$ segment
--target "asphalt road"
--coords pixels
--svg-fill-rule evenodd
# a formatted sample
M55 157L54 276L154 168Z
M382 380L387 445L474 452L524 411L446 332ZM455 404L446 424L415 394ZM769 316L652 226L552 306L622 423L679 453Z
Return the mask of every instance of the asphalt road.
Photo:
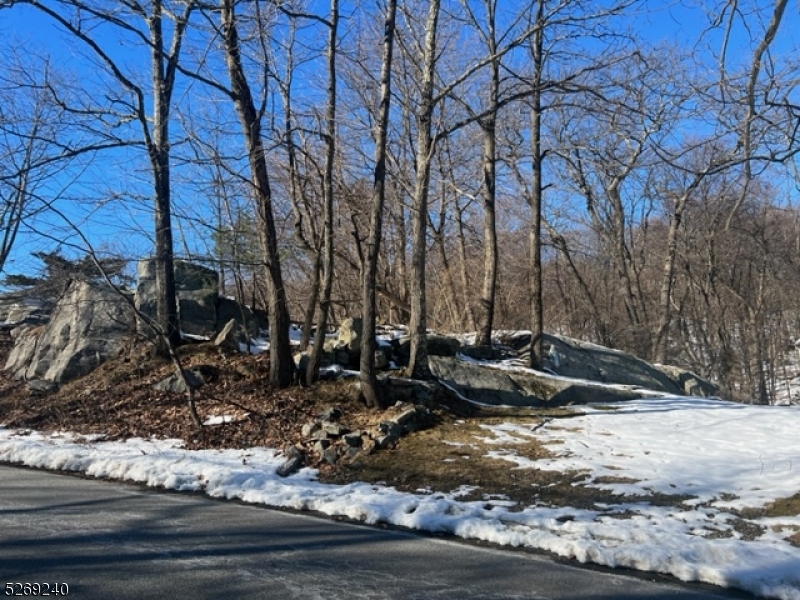
M564 564L530 553L485 548L398 531L366 527L235 503L216 501L197 495L158 492L118 483L98 481L0 465L0 594L5 595L7 583L67 583L69 598L113 600L122 598L213 599L347 599L491 600L522 599L694 600L750 597L704 586L691 586Z

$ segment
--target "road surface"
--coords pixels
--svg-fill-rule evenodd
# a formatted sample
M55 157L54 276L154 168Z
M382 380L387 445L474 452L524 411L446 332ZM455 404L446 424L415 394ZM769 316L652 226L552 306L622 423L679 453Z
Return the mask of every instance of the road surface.
M199 495L156 492L133 486L0 465L0 594L5 595L8 583L68 584L68 598L113 600L125 598L208 599L440 600L583 599L602 600L715 600L751 597L706 586L691 586L559 563L538 554L481 547L417 535L401 531L372 528L232 502L215 501Z

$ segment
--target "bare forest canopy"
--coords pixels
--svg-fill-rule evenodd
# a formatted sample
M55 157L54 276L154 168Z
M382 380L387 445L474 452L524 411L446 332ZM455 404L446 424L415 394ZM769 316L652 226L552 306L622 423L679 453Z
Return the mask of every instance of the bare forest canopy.
M532 367L543 359L536 333L543 329L620 348L652 361L680 364L720 383L728 397L764 403L772 401L787 351L800 335L800 208L797 201L800 54L796 37L800 18L786 0L690 3L666 9L635 0L413 0L401 2L240 2L60 0L0 0L5 68L0 75L0 274L24 273L17 285L41 285L26 257L35 250L53 271L60 256L83 260L88 273L108 257L132 261L147 255L157 259L156 280L166 290L158 309L163 333L176 334L172 263L177 258L201 261L219 271L221 292L268 309L272 332L294 321L331 322L362 315L375 299L375 320L410 325L413 374L425 376L425 330L474 331L482 344L498 329L533 330ZM287 385L288 340L274 340L272 383ZM123 263L105 262L119 276Z

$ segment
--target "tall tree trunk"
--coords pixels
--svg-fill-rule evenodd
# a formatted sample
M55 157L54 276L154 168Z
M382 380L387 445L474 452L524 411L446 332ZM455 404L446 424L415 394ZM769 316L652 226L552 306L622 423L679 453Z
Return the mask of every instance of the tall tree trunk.
M231 83L231 92L244 135L251 172L253 190L257 205L259 243L265 266L269 309L270 343L270 383L279 387L287 387L292 383L294 370L289 341L289 315L278 250L276 229L274 219L270 183L261 131L261 116L256 109L241 60L238 32L234 10L235 0L220 0L221 20L226 56L226 62Z
M659 321L653 345L654 350L653 361L664 364L667 358L667 335L672 319L671 308L674 274L674 267L677 255L677 238L686 206L692 193L712 170L711 165L695 174L691 182L676 201L668 233L667 253L664 259L663 275L660 293L659 304L660 310Z
M174 275L173 242L171 216L169 136L169 111L172 83L167 77L174 77L174 72L166 70L164 62L165 53L162 25L162 4L160 0L154 0L152 7L152 15L150 19L151 59L153 90L153 112L152 141L148 147L150 162L154 177L155 205L154 217L155 233L155 269L157 293L156 310L158 324L170 344L176 347L181 340L177 309L176 291ZM169 357L169 348L159 348L159 353Z
M682 219L685 206L685 195L676 202L675 209L670 219L667 243L667 253L664 258L663 273L659 297L659 319L654 341L654 353L652 359L657 363L666 364L667 360L668 332L672 321L671 311L675 264L677 256L677 238Z
M330 311L334 264L333 241L333 176L336 147L336 45L338 33L339 9L338 0L331 0L328 53L328 86L326 140L326 159L324 177L324 206L323 213L324 227L323 258L322 262L323 276L320 304L320 317L308 363L306 378L310 384L318 379L325 335Z
M484 222L484 277L480 304L481 312L475 343L477 345L490 345L494 322L498 256L495 207L496 197L496 124L498 109L500 78L500 60L497 56L497 47L495 29L495 3L490 0L486 2L488 34L487 38L489 55L495 57L490 64L489 99L489 114L481 123L483 138L483 200Z
M321 280L320 273L321 269L320 264L321 257L319 253L315 253L312 269L311 280L309 294L305 310L300 342L298 349L302 353L308 348L314 323L314 319L320 294Z
M386 178L386 154L391 92L391 75L396 18L397 0L389 0L384 27L383 56L381 75L380 103L378 113L375 152L375 163L369 234L362 277L362 329L360 371L361 392L367 406L384 408L388 401L378 393L374 356L376 348L375 336L376 318L376 281L378 258L381 241Z
M321 285L321 265L322 257L317 244L317 237L313 220L307 205L300 180L297 157L297 150L294 133L293 88L295 62L294 51L296 28L294 19L291 19L287 43L284 78L280 90L284 107L284 132L289 174L289 196L294 214L294 233L296 240L311 262L312 266L311 280L298 350L302 353L306 351L310 343Z
M542 238L541 224L543 187L542 182L542 162L543 156L541 144L542 93L543 75L543 32L541 26L536 28L532 40L532 51L533 69L531 105L531 143L532 171L530 207L531 211L530 238L531 333L530 368L541 369L543 354L543 302L541 254ZM536 23L544 24L544 0L538 0L536 19Z
M458 295L452 275L452 268L447 253L445 235L443 230L446 217L446 195L442 189L440 202L439 221L439 229L432 228L434 239L434 244L437 248L441 265L441 275L444 281L444 287L445 303L451 314L450 321L452 328L463 327L463 312L459 310L457 299ZM462 317L458 318L460 312Z
M470 290L466 244L466 239L463 216L464 210L457 206L456 231L459 262L460 269L459 270L462 292L465 300L465 304L464 325L469 331L477 331L476 317L475 312L470 296Z
M408 370L410 377L418 379L428 379L432 377L428 363L427 342L426 285L425 278L429 187L434 145L432 134L434 79L434 72L436 60L437 32L441 0L430 0L426 29L420 99L416 117L417 123L416 177L412 211L412 257L410 287L411 316L410 321L410 356Z

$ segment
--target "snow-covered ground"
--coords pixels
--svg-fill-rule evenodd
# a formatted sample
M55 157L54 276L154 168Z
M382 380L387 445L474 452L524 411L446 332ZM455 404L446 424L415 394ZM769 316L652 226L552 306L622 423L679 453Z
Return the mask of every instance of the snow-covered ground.
M694 497L678 508L639 501L584 510L539 505L520 507L507 500L464 501L465 489L448 493L403 493L388 487L363 483L337 486L318 483L315 470L305 469L285 480L274 474L284 458L275 450L265 448L219 451L186 451L179 442L136 439L125 442L110 442L67 434L50 435L0 428L0 461L58 470L82 471L95 477L134 481L177 490L203 491L209 495L343 516L369 523L383 522L421 530L447 532L466 538L540 549L583 561L671 574L685 581L700 581L747 590L767 597L800 600L800 549L787 541L790 536L800 537L800 517L754 518L746 529L735 511L764 507L774 500L800 494L800 410L796 407L757 407L706 399L662 397L583 409L586 415L554 420L539 428L512 422L484 428L491 455L508 469L528 469L581 470L589 474L588 484L630 495L683 494ZM557 457L533 462L514 453L516 444L532 437L545 441Z

